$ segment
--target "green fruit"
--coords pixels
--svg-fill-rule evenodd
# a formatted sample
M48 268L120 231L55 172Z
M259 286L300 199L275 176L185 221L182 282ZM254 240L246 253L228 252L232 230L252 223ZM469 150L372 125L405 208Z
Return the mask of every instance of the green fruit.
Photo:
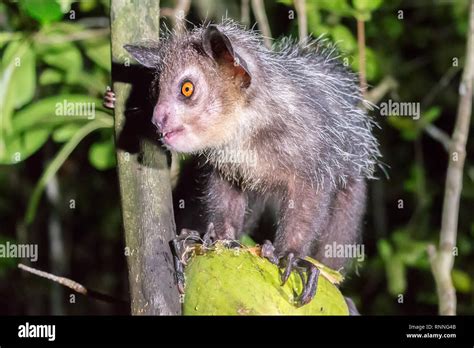
M293 272L285 285L281 287L280 274L278 268L266 259L259 256L259 248L228 249L221 244L217 244L213 249L198 253L189 260L185 270L186 282L186 291L184 299L183 315L348 315L348 309L344 299L338 288L329 279L339 278L333 272L322 265L316 297L308 304L298 308L295 304L295 300L302 290L302 283L298 274Z

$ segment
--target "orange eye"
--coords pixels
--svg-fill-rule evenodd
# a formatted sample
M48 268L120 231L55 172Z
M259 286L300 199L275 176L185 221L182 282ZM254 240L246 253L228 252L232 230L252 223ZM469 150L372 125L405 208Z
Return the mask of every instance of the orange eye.
M194 90L194 86L192 82L188 81L187 81L183 83L181 87L181 92L185 97L189 97L192 96Z

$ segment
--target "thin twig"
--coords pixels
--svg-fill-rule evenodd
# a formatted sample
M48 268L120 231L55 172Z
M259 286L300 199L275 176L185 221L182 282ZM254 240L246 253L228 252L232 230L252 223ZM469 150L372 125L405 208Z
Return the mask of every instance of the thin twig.
M264 38L264 43L267 48L271 48L272 44L271 39L272 36L263 0L252 0L251 5L252 3L252 8L260 29Z
M366 71L366 60L365 37L365 24L363 20L357 18L357 37L358 41L359 61L359 77L361 93L365 96L367 88Z
M474 0L470 1L470 7L469 30L467 34L466 60L459 91L460 96L455 126L449 150L449 161L446 179L439 246L438 250L432 245L428 248L432 270L436 284L439 301L439 315L456 315L456 293L453 284L451 274L454 262L454 249L456 245L458 224L460 198L462 187L463 171L466 154L466 147L472 110L472 106L474 75Z
M68 278L57 276L50 273L46 272L27 266L23 264L19 263L18 268L35 275L55 282L59 284L69 288L72 290L85 296L91 297L105 302L111 303L128 304L128 302L124 300L115 298L109 295L103 294L87 288L81 284Z
M451 139L448 134L439 128L434 125L430 124L427 124L424 128L423 130L430 136L435 140L442 144L446 151L450 152L449 151L451 144Z
M300 44L304 42L308 35L307 22L306 1L307 0L294 0L294 4L297 14L298 26L299 34L299 38Z
M434 85L423 99L421 103L422 109L431 104L436 96L443 88L447 86L457 73L458 69L454 67L450 67L438 82L435 86ZM451 143L451 139L449 135L444 131L436 126L432 124L427 124L422 130L433 139L439 142L444 148L448 153Z
M242 0L241 3L241 21L244 26L248 27L250 23L250 0Z
M457 67L452 66L445 72L441 78L430 90L422 100L421 103L421 107L422 109L428 105L432 103L436 96L441 90L447 86L456 75L459 70Z
M378 104L388 92L397 88L398 86L398 82L391 76L386 76L380 83L369 91L366 92L365 99L371 103L374 104Z

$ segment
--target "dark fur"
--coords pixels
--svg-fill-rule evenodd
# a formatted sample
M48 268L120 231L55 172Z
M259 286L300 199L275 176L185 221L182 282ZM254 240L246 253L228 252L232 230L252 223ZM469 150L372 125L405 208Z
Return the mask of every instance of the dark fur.
M378 144L372 133L373 122L358 106L362 101L354 75L346 70L333 54L335 48L322 40L309 40L303 46L286 39L272 50L265 49L260 35L228 21L216 27L198 27L182 36L168 35L156 48L148 48L129 46L128 50L143 64L157 69L158 106L178 103L171 98L175 87L175 76L191 66L202 72L204 77L199 78L200 86L207 87L205 101L197 99L177 109L183 115L166 115L165 119L179 119L200 142L185 151L197 154L206 162L206 186L204 198L208 221L214 223L218 238L236 238L242 233L246 219L252 218L252 211L261 212L263 204L269 199L279 202L278 225L274 241L277 252L281 255L292 252L299 256L311 255L337 270L345 264L345 258L329 258L325 256L325 245L340 244L353 244L359 241L359 232L366 199L366 178L372 178L379 157ZM245 160L233 161L228 160L237 153ZM160 110L155 116L162 121L164 111ZM249 206L250 200L261 204Z

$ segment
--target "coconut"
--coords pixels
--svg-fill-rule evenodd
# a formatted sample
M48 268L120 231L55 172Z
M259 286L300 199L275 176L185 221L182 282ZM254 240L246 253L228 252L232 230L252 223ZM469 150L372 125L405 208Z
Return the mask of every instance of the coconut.
M296 300L302 289L302 280L297 272L292 272L287 282L282 287L279 268L266 259L260 256L260 247L227 248L223 242L218 242L210 248L206 248L200 245L192 248L185 269L186 286L183 307L183 315L348 315L349 311L343 296L336 285L342 280L342 276L337 272L310 258L306 258L320 269L321 273L315 298L308 304L298 307Z

